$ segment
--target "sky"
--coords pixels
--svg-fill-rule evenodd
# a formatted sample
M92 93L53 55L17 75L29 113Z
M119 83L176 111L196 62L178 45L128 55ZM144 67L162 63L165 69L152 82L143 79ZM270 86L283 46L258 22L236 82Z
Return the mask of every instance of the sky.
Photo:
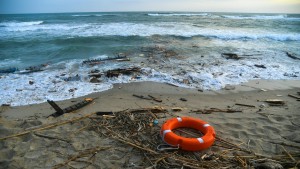
M0 14L17 13L49 13L72 12L103 12L126 11L181 11L204 12L234 12L257 13L300 13L300 0L0 0Z

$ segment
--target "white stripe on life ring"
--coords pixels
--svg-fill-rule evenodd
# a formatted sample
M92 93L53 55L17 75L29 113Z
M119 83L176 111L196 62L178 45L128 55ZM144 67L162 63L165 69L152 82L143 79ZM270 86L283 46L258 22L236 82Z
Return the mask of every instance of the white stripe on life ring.
M177 117L177 120L180 122L182 122L182 118L181 117Z
M201 138L197 138L197 139L200 143L204 143L204 140Z
M206 127L211 126L209 124L205 124L202 126Z
M163 133L163 142L164 140L165 134L171 132L171 130L164 130Z

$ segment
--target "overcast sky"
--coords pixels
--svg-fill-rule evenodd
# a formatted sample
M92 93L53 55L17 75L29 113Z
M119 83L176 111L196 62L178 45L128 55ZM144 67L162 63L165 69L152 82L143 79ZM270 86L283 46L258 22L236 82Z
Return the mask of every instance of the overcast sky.
M68 12L97 12L120 11L183 11L206 12L241 12L264 13L300 13L300 0L0 0L0 13L45 13Z

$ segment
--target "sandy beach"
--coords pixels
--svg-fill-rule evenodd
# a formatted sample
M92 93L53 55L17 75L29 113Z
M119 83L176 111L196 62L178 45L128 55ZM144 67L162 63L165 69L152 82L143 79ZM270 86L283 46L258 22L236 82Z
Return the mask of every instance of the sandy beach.
M56 111L47 103L15 107L1 106L0 113L1 118L0 133L0 168L148 168L182 168L196 168L216 168L234 156L235 161L226 164L230 168L239 168L248 167L257 168L263 166L285 168L299 167L300 133L300 105L299 99L287 95L300 96L300 80L255 80L235 86L230 86L218 91L204 91L182 88L163 83L145 82L122 84L115 84L113 88L104 92L96 93L83 97L56 102L62 109L81 101L85 98L95 98L92 103L78 110L55 118L47 117ZM106 117L90 113L99 112L124 112L136 109L156 108L160 110L164 110L164 114L159 112L155 115L158 121L158 125L149 125L152 121L151 112L142 117L149 116L149 120L140 132L141 138L149 128L152 142L163 144L162 140L159 138L160 126L168 119L179 116L188 116L202 119L214 127L218 138L212 147L204 151L194 153L193 158L200 164L180 160L173 154L190 152L175 150L168 152L162 152L152 147L159 145L138 145L144 140L129 141L130 135L127 140L120 140L121 136L116 137L102 132L107 124L101 123L107 119L113 118L118 114L111 114ZM241 152L234 148L224 148L224 144L220 144L220 139L225 140L226 144L237 147L245 152ZM267 103L271 99L275 99L283 104L277 105ZM219 158L205 159L204 154L213 155ZM141 99L132 95L147 97L151 96L156 99ZM252 155L253 159L241 155L247 151ZM125 123L117 127L127 127ZM276 160L275 157L280 157L284 160ZM111 133L118 132L117 128ZM158 156L164 158L159 160ZM52 126L48 124L57 124Z

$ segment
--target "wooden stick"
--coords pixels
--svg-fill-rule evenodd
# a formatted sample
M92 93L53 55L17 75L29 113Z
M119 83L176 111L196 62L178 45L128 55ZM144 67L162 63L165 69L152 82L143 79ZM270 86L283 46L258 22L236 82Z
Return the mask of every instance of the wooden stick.
M290 94L288 94L288 96L298 99L300 99L300 97Z
M70 141L62 138L51 136L45 135L35 132L34 135L36 135L36 136L45 138L50 139L55 139L69 143L70 143Z
M122 137L118 135L118 134L106 127L105 127L108 131L116 135L114 136L116 137L112 137L122 142L130 145L139 149L141 149L149 152L155 154L160 154L150 149L142 147L130 142L126 141L127 140Z
M0 142L1 140L5 140L7 139L16 137L25 135L30 133L31 132L39 131L48 129L63 125L73 122L81 120L89 117L97 113L95 113L95 112L78 118L76 118L69 120L65 121L52 124L50 124L40 128L34 129L19 133L15 134L0 138Z
M155 101L158 102L162 102L162 100L151 95L147 95Z
M134 94L132 96L142 99L148 100L152 100L152 98L149 98L142 95L138 95Z
M281 146L282 148L289 157L295 162L297 161L292 157L290 153L288 152L287 151L283 146Z
M81 152L77 155L75 155L69 158L69 159L62 163L58 164L53 167L53 169L57 169L65 166L70 162L75 160L79 158L81 158L87 155L92 154L94 155L98 151L106 150L112 147L108 146L110 147L98 147L97 145L97 147L90 149L85 150Z
M254 105L250 105L246 104L236 103L235 105L243 106L250 107L256 107Z

